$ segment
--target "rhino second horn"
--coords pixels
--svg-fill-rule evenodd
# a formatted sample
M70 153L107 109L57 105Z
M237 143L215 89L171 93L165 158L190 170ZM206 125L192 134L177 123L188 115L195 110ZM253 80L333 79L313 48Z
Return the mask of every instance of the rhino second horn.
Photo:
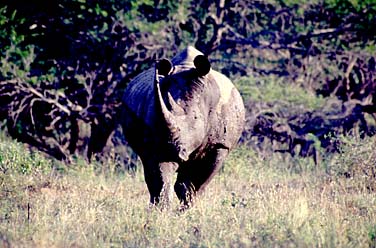
M185 112L183 108L177 103L176 102L172 96L171 95L169 91L168 94L168 100L171 107L173 113L177 115L183 115Z

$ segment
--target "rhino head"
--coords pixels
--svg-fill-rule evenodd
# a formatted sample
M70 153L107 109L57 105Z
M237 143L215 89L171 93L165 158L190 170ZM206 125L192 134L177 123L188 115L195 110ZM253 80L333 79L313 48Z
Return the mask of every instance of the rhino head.
M180 66L174 67L170 61L166 59L161 60L156 64L155 69L154 91L155 93L156 105L161 113L165 124L169 133L169 143L175 148L180 160L185 161L189 160L189 156L199 144L194 144L195 136L200 136L200 133L194 134L189 130L199 132L204 130L204 124L203 119L198 120L200 113L200 109L204 103L200 102L199 88L205 87L206 82L208 79L204 77L210 72L211 68L209 60L203 55L197 55L193 61L194 67L187 71L186 68ZM161 84L166 85L166 101L162 95ZM176 92L176 87L171 86L179 86L178 92L175 95L179 102L178 104L170 92ZM195 126L188 129L186 124Z

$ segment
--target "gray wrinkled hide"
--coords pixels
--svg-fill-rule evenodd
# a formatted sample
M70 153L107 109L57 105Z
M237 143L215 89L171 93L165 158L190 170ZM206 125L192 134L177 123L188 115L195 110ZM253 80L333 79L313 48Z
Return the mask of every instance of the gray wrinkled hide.
M228 78L215 70L211 69L207 75L199 76L193 62L197 55L203 54L191 46L172 58L173 67L168 76L157 76L160 80L156 80L156 70L152 68L140 74L131 81L126 90L123 100L124 109L121 119L124 133L130 145L141 158L144 168L145 178L150 194L150 201L154 204L161 202L168 206L173 192L173 184L176 193L181 202L187 206L191 203L193 196L202 191L213 176L221 167L225 158L237 142L243 129L244 121L244 105L239 93ZM168 126L163 116L156 86L159 81L158 85L164 103L168 110L168 114L172 116L175 127ZM174 186L172 179L175 172L179 173Z

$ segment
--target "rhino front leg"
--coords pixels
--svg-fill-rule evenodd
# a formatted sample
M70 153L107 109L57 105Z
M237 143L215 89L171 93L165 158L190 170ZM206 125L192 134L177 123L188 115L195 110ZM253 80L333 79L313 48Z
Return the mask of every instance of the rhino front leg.
M153 166L149 166L151 165L143 162L144 170L144 176L145 180L150 196L150 202L153 206L159 203L159 198L163 185L163 183L161 175L157 165Z
M153 205L159 205L162 209L169 208L170 204L172 200L173 190L173 176L177 169L179 164L172 162L166 162L158 163L151 161L143 161L144 169L144 173L145 179L150 195L150 203Z
M223 167L223 163L229 152L228 148L216 148L208 151L203 158L197 159L184 164L178 169L178 174L177 179L175 185L175 191L178 197L181 202L185 207L189 207L194 199L195 196L203 192L208 183L212 180L213 176Z
M174 191L173 188L173 177L178 167L178 164L174 162L164 162L159 164L159 166L162 178L163 184L160 194L160 200L159 204L162 209L167 209L170 207L172 200Z

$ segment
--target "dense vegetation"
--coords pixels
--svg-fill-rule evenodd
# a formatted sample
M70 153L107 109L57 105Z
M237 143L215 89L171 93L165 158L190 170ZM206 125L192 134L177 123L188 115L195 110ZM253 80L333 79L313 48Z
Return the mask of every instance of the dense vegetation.
M86 0L38 1L8 0L0 6L0 54L1 58L0 91L0 117L12 137L39 149L61 160L71 161L77 154L90 158L92 154L109 153L112 146L106 143L107 138L116 128L116 115L121 107L120 99L123 91L130 79L145 68L152 65L156 58L169 57L191 43L209 56L214 67L231 77L243 93L249 112L243 142L262 150L287 152L292 155L311 156L318 162L320 153L339 151L335 137L357 131L362 137L375 135L375 99L376 1L323 0L310 2L286 0L244 1L168 1L140 1L126 0L90 1ZM112 139L115 144L115 154L122 153L120 164L129 164L129 157L126 149L119 150L119 144L124 143L116 131Z
M299 247L376 247L376 154L375 150L376 118L376 0L316 0L312 1L288 0L238 1L224 0L200 1L184 0L50 0L4 0L0 5L0 246L77 247L107 246L124 247L253 247L288 246ZM239 148L232 153L224 168L194 208L184 213L174 211L161 213L146 206L148 194L142 178L142 168L133 169L138 160L125 144L115 120L121 107L122 92L133 77L160 58L169 58L188 45L193 45L209 56L213 67L230 77L241 91L247 110L247 122Z

